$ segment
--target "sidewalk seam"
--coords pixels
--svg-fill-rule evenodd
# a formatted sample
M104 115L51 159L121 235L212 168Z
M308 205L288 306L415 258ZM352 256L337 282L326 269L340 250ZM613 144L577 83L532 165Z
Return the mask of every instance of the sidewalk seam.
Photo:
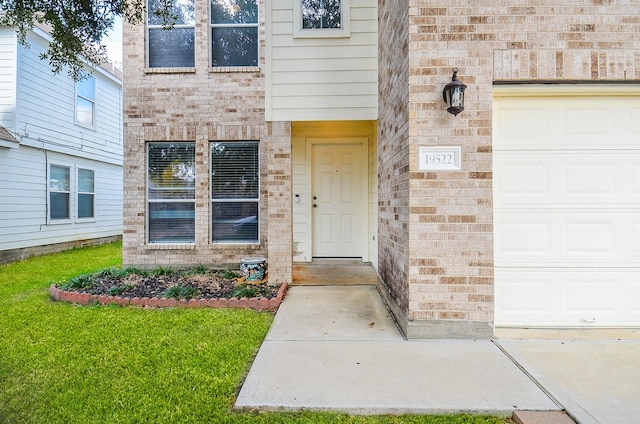
M563 411L568 412L561 402L546 389L532 374L527 371L525 367L520 364L512 355L495 340L491 340L492 343L532 382L554 403ZM575 418L571 416L572 420Z

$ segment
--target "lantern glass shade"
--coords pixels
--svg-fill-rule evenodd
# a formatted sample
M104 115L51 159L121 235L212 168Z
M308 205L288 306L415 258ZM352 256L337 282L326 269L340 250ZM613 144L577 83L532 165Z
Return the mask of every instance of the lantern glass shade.
M448 107L447 111L452 114L456 115L464 110L464 92L467 86L457 79L457 68L454 68L451 82L446 85L443 90L443 98Z

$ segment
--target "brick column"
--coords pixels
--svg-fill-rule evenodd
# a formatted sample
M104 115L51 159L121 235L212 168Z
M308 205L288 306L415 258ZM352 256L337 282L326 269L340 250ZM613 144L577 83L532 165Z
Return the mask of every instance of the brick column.
M292 282L292 243L293 225L292 202L292 161L291 124L287 122L273 122L268 124L267 147L267 179L266 183L268 207L268 229L267 233L269 282L275 284Z

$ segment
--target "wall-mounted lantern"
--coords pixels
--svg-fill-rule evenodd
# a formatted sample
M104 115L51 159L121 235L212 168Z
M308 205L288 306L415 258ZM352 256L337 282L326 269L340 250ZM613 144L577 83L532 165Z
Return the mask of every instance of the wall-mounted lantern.
M446 85L443 90L443 99L448 106L447 111L455 116L464 110L464 92L467 87L465 84L458 80L457 76L458 68L453 68L453 73L451 82Z

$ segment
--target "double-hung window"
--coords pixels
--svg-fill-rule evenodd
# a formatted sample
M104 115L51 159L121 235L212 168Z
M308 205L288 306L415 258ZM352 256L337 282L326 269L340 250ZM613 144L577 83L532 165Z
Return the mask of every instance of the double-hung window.
M77 176L77 219L88 219L95 218L95 176L93 170L79 168Z
M79 124L94 128L95 112L96 80L94 76L88 76L76 83L76 122Z
M147 184L148 218L148 227L147 231L149 243L195 243L195 185L196 179L195 156L195 142L159 142L148 144L148 175Z
M319 38L340 37L348 37L350 34L350 0L293 0L294 6L294 36L298 38L303 37L315 37Z
M211 0L210 7L211 39L211 67L258 67L258 37L259 32L258 7L257 0Z
M217 243L259 243L259 169L258 142L212 142L211 147L211 190L212 196L211 210L212 224L211 228L212 242Z
M71 212L71 168L67 166L55 165L51 165L49 169L49 216L52 221L68 220L71 219L70 210Z
M148 0L147 19L148 67L155 68L195 67L195 0L173 0L173 8L166 9L166 0ZM165 28L165 24L173 25L170 28Z

